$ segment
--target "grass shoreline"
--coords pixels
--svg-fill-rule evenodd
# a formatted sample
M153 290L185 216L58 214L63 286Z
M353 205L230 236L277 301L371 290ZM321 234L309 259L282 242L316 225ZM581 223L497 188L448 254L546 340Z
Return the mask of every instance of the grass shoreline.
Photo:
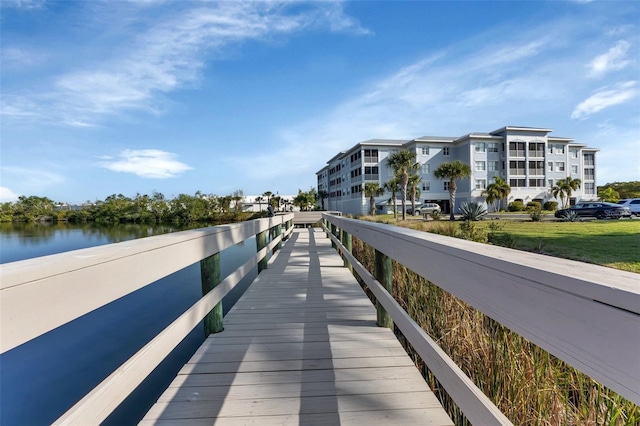
M405 310L439 345L512 422L517 425L601 425L628 426L640 424L640 407L629 401L470 306L394 261L393 266L393 296ZM592 263L633 272L640 272L640 221L555 222L507 221L487 221L471 222L474 231L465 235L486 240L489 233L510 235L514 248ZM397 334L456 425L469 425L468 421L398 330ZM464 222L410 220L397 222L391 217L362 217L361 219L398 225L447 235L467 226ZM354 237L353 242L353 253L369 271L373 271L373 249Z

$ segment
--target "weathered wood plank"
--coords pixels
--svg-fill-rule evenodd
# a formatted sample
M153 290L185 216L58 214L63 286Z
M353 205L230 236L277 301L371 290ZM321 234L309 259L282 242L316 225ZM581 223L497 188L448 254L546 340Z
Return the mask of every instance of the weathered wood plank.
M223 424L227 426L261 426L268 425L297 426L301 425L310 426L323 426L332 425L351 426L374 425L387 426L391 424L398 426L410 425L433 426L448 426L452 423L444 413L436 413L431 409L409 409L395 410L391 408L382 408L377 411L351 412L340 412L337 417L334 413L307 414L303 415L296 414L277 416L230 417L222 419L214 424ZM212 419L180 419L180 426L212 426ZM175 420L144 420L139 424L144 426L155 425L175 426Z
M188 387L169 387L157 401L161 402L188 401L193 398L202 401L221 399L237 399L246 400L272 398L287 398L316 396L359 395L365 395L375 393L429 392L428 386L422 378L414 376L410 379L388 379L382 380L376 379L376 386L372 386L369 381L359 380L336 383L332 381L299 383L226 386Z
M177 377L146 416L142 424L177 422L184 424L206 418L207 424L363 424L452 424L450 420L391 331L375 326L376 311L340 258L330 247L324 234L300 229L295 236L296 245L285 244L277 257L290 262L294 259L301 267L281 269L277 258L256 280L225 318L225 332L209 337L180 372ZM321 264L330 265L327 272Z
M254 399L249 403L245 400L226 399L222 401L217 400L158 403L146 414L145 419L169 419L176 420L207 417L212 418L287 415L295 414L302 415L306 414L335 413L338 419L337 413L350 412L377 411L382 407L392 407L396 410L413 409L433 409L439 415L442 408L433 394L429 391L424 392L368 394L306 397L298 398L278 398Z

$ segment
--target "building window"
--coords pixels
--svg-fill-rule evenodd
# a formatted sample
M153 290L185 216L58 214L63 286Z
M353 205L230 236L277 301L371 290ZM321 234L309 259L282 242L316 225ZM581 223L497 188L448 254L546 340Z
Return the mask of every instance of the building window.
M584 154L584 165L587 166L594 166L595 164L595 159L594 154Z
M499 169L499 161L488 161L488 170L491 171L498 171Z
M442 152L443 156L448 156L450 155L450 151L449 147L443 147Z
M485 143L475 143L475 152L486 152L486 147Z
M422 155L429 155L429 146L423 146L422 145L421 150Z
M423 163L421 167L421 173L424 174L429 174L430 172L430 164L428 163Z
M525 161L518 161L512 160L510 161L509 162L509 169L510 167L509 173L512 175L524 175L526 174L525 165Z
M447 191L449 190L449 186L450 182L449 181L445 181L444 184L444 190Z
M594 180L595 176L595 170L591 168L592 169L584 169L584 179L589 180Z
M556 154L565 154L565 146L561 144L556 144L554 148L555 148L554 151Z
M512 188L525 187L526 187L526 179L510 179L509 183Z
M422 184L422 191L430 191L430 181L423 181Z
M529 142L529 157L544 157L544 143L533 142Z
M555 165L555 171L558 172L564 172L565 170L565 163L563 162L556 162Z
M584 183L584 190L585 194L587 194L591 195L595 194L595 184L594 182L590 182L588 183Z
M549 179L548 182L548 188L552 188L554 187L554 183L553 179Z
M571 165L571 174L577 175L578 173L578 165Z
M525 142L510 142L509 145L509 155L513 157L525 157L525 146L526 146Z
M475 161L475 171L485 171L486 169L486 162L484 161Z
M529 174L534 175L544 175L544 162L542 161L529 161Z
M475 182L475 189L483 190L486 189L486 179L476 179Z
M554 163L552 162L548 162L547 165L548 165L547 170L551 172L554 170Z
M544 187L544 179L529 179L529 187Z
M570 158L574 159L578 159L578 150L576 149L570 149Z
M549 154L553 154L553 144L548 144L547 149L547 153Z
M365 149L364 152L365 160L363 160L367 163L377 163L378 161L378 150L376 149Z
M488 147L487 151L489 152L493 152L497 153L498 151L498 144L496 143L488 143Z
M377 181L379 178L379 171L378 166L365 166L365 180L372 180Z

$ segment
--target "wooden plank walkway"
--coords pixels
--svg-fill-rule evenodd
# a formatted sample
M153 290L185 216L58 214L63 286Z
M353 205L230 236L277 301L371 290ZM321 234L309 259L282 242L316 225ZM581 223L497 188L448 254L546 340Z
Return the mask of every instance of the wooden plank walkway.
M146 415L141 424L226 425L452 425L451 421L391 331L375 326L376 311L323 232L307 228L294 230L292 236L225 318L225 330L208 338L179 373L177 377Z

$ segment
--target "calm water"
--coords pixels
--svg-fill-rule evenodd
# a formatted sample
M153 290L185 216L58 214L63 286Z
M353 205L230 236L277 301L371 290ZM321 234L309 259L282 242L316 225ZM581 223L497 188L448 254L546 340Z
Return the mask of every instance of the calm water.
M200 298L201 294L199 265L196 263L16 348L0 356L0 425L39 425L50 424ZM39 224L21 225L0 224L0 263L4 263L181 230L176 227L135 225L121 225L110 227ZM204 340L204 332L201 325L194 329L170 355L107 420L104 424L121 425L137 423L173 379L178 371ZM222 277L227 276L256 252L255 238L221 252ZM224 314L228 311L258 273L255 269L223 301Z

